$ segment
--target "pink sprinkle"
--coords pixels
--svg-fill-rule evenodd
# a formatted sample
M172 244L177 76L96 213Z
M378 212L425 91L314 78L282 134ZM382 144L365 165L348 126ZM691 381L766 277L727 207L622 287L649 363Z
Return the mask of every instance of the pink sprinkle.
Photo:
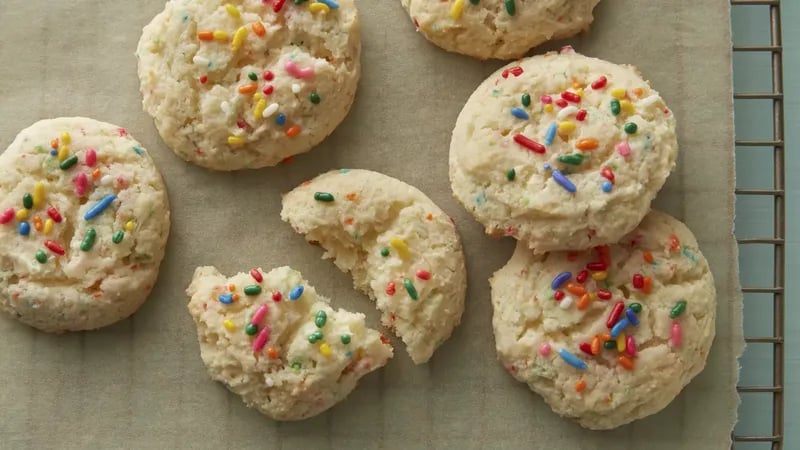
M258 269L255 268L250 271L251 278L252 277L256 282L260 283L263 281L263 277Z
M540 97L540 101L544 104L552 104L552 97L548 95L543 95Z
M253 342L253 352L260 352L264 347L269 340L270 334L270 328L265 326L259 333L256 338Z
M674 348L679 348L682 344L682 334L681 327L679 322L675 321L672 325L671 334L671 343Z
M259 307L256 311L252 317L251 322L251 323L255 325L259 325L261 322L266 316L268 312L268 306L265 304Z
M74 178L73 182L75 185L76 195L81 196L85 195L88 187L88 181L87 177L85 173L81 172Z
M619 154L624 157L628 157L631 153L631 149L628 143L629 142L621 142L616 145L616 148Z
M425 270L418 270L416 273L417 278L421 279L422 280L429 280L431 276L430 272L429 272Z
M542 344L539 351L541 356L547 357L550 353L551 349L551 345L549 343L545 343L543 344Z
M127 130L124 128L118 128L118 134L123 137L127 136L128 134Z
M95 150L90 148L86 151L85 160L85 164L89 167L94 167L96 163L97 159L97 155Z
M301 68L296 65L293 61L286 61L284 65L286 72L295 78L301 79L305 79L313 77L315 73L313 67Z
M12 208L10 208L6 210L0 215L0 224L6 224L10 222L15 216L15 210Z
M637 352L635 340L634 336L630 335L628 335L626 339L626 352L629 356L634 357L637 355Z

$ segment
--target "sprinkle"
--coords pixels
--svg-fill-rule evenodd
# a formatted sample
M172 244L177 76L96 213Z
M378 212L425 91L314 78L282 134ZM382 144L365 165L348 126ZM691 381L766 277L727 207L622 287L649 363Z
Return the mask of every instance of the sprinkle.
M557 119L562 120L578 112L578 108L574 106L568 106L559 111L557 115ZM574 130L574 123L572 123L573 127L570 131ZM559 128L561 128L560 125Z
M407 278L403 279L403 283L409 296L412 300L417 300L418 298L418 293L411 280Z
M607 86L607 79L604 75L598 78L598 79L591 83L591 88L595 90L601 89Z
M638 273L633 275L632 280L632 284L634 288L638 289L642 289L644 285L644 279L642 275Z
M660 99L658 95L652 95L642 99L639 103L639 105L643 108L649 107L659 101Z
M258 87L258 83L251 83L239 86L238 91L241 94L243 94L247 95L252 94L257 91Z
M629 122L625 124L623 130L624 128L625 133L630 134L634 134L637 132L638 128L637 124L633 122Z
M44 201L45 193L45 187L43 183L37 182L34 187L34 190L32 198L32 206L37 208L41 206Z
M398 253L400 257L404 259L409 256L409 250L407 245L405 241L399 238L395 237L390 239L390 246L394 248Z
M565 283L572 277L572 272L562 272L555 276L551 283L551 288L555 290L561 287Z
M70 133L66 132L62 132L60 136L61 138L61 142L64 144L70 144L71 142L71 137Z
M581 139L577 141L576 146L579 150L593 150L599 148L599 140L592 138L584 138L586 139Z
M252 23L252 29L254 33L255 34L260 37L264 36L266 32L264 25L259 21Z
M565 293L564 292L560 290L556 290L553 295L553 296L556 301L560 301L564 299Z
M514 16L516 11L515 2L514 0L505 0L505 7L507 12L509 16Z
M546 357L550 354L551 350L551 345L548 343L543 343L540 347L539 352L541 356Z
M630 323L634 326L639 326L640 321L639 320L635 311L634 312L631 308L627 308L625 311L626 316Z
M615 88L611 90L611 95L617 99L624 99L626 96L626 90L623 88Z
M394 281L390 281L387 285L385 289L386 294L390 296L393 296L396 292L396 287Z
M288 60L284 63L284 67L287 73L293 77L299 79L305 79L310 78L314 76L315 72L313 67L308 67L302 69L296 65L293 61Z
M245 333L250 336L251 336L255 335L258 331L258 326L254 324L251 323L246 325L245 329Z
M627 317L623 317L614 325L610 332L611 337L616 339L622 331L630 325L630 323Z
M510 168L506 173L506 177L508 181L514 181L514 180L516 176L516 172L514 168Z
M278 359L279 356L277 351L276 349L272 347L268 347L267 349L267 353L270 359Z
M619 301L615 303L615 304L610 313L606 323L608 329L612 329L619 319L624 309L625 305L623 301Z
M289 294L289 299L293 301L297 300L302 296L304 291L304 287L302 285L298 285L291 290Z
M245 287L243 291L244 291L245 295L251 296L255 296L261 294L262 290L261 286L257 285L249 285Z
M556 135L557 129L558 128L555 122L551 123L546 132L545 137L545 145L548 146L552 145L552 143ZM544 152L539 152L542 153Z
M268 70L264 72L263 77L266 81L272 81L274 78L274 73L271 71Z
M276 117L275 122L277 125L282 126L286 123L286 118L285 114L281 113L279 113Z
M615 116L620 114L621 110L621 106L619 100L615 99L612 99L610 103L610 107L611 113Z
M548 113L552 113L554 109L552 104L546 104L543 108L544 111Z
M680 247L680 242L677 236L673 234L670 237L670 249L673 253L674 252L678 251Z
M34 229L39 232L41 232L43 228L42 220L39 216L35 216L33 220L34 224Z
M49 235L52 231L54 226L54 221L51 219L47 219L45 222L44 227L44 231L43 231L45 235Z
M682 315L685 311L687 304L686 300L682 300L677 302L670 312L669 317L670 315L670 318L674 319Z
M263 110L262 115L263 118L268 118L274 114L279 109L279 105L276 103L272 103Z
M321 310L317 312L315 319L315 323L317 327L322 328L324 327L327 321L327 313L323 310Z
M635 340L634 336L630 335L626 338L625 352L630 356L634 358L637 354L637 349Z
M621 366L627 370L633 370L634 366L634 361L632 360L628 357L623 355L618 358L618 362Z
M530 106L531 102L531 98L529 94L528 93L524 93L521 98L521 102L523 106L527 107Z
M555 105L561 108L563 108L567 106L568 105L567 101L561 98L555 100Z
M582 164L583 160L583 155L579 153L574 153L576 154L564 155L558 156L557 160L562 163L572 165L578 165Z
M541 103L546 104L552 104L552 97L548 95L542 95L540 98Z
M260 283L263 281L263 277L259 270L255 268L252 268L250 272L251 277L257 282Z
M273 10L276 14L277 13L281 10L284 5L286 0L275 0L273 3Z
M599 289L596 294L599 299L604 300L610 300L612 297L612 293L609 291L605 289Z
M32 209L34 204L33 197L30 193L25 193L23 196L23 204L24 208L28 209Z
M301 127L297 125L296 125L289 127L285 132L287 136L291 138L295 137L299 135L301 131Z
M28 236L30 233L31 228L29 223L26 221L21 221L18 226L18 233L23 236Z
M612 191L613 187L612 183L610 181L606 180L607 181L603 181L601 185L601 188L603 192L608 193Z
M569 283L567 286L567 291L574 295L579 296L583 295L587 292L586 291L584 287L578 284Z
M321 98L319 94L316 92L311 92L309 96L309 100L310 100L312 104L318 104L321 102Z
M17 220L22 221L27 220L29 216L29 210L22 208L17 211L15 216Z
M237 30L234 35L231 46L231 50L234 52L238 51L242 46L248 34L248 29L244 26L240 26Z
M68 145L62 145L59 149L57 155L59 161L61 162L65 160L66 160L69 155L69 151L70 149Z
M564 134L568 134L572 132L576 129L576 126L574 122L570 121L563 121L558 124L558 129L559 133Z
M300 93L302 88L301 88L300 84L296 83L293 83L291 86L291 91L296 94Z
M97 234L95 228L89 228L86 233L81 243L80 248L82 251L87 252L92 249L95 243Z
M73 155L68 158L64 159L59 165L61 169L66 171L67 170L73 166L78 162L78 157L77 155Z
M677 348L682 345L682 334L680 322L674 321L671 328L671 343L673 347Z
M211 31L201 31L197 33L197 38L202 41L210 41L214 39L214 33Z
M565 310L569 308L572 304L573 300L573 297L569 296L565 296L563 300L560 301L559 306L560 308Z
M228 144L232 146L239 146L244 144L244 140L242 137L236 136L229 136L227 139Z
M594 356L596 354L592 352L591 345L588 343L584 342L579 345L579 349L590 356Z
M617 335L616 342L616 348L618 352L622 352L625 351L626 340L626 336L624 332L621 332L618 337Z
M580 103L581 99L581 96L575 93L569 91L565 91L561 93L561 98L569 102L574 103Z
M310 4L309 3L308 9L311 13L315 14L320 13L326 14L330 12L330 7L323 3L315 2Z
M118 231L113 234L112 238L112 242L116 244L117 244L121 243L124 238L125 234L123 231Z
M385 247L380 250L380 252L381 256L386 257L388 257L390 253L389 249Z
M255 340L253 342L253 352L260 352L264 347L269 340L270 336L270 331L269 327L264 327L259 333Z
M581 109L581 110L578 111L576 115L576 120L580 121L584 121L587 115L588 114L586 110Z
M566 190L571 193L576 192L576 188L574 184L564 175L557 169L553 169L553 179L561 186Z
M612 340L606 340L605 342L604 340L603 346L605 349L609 349L609 350L617 348L616 347L616 341Z
M257 325L262 322L268 313L268 307L265 303L264 305L259 306L259 307L253 315L250 321L251 324Z
M13 208L8 208L1 214L0 215L0 224L7 224L11 222L13 220L15 216L15 212Z
M585 310L589 305L591 300L591 296L587 293L581 296L579 300L577 305L579 310Z
M226 10L229 15L235 18L239 18L240 17L240 13L238 9L234 6L230 4L226 4L225 7Z
M337 3L333 0L316 0L320 3L322 3L328 6L329 8L334 9L338 9L339 7L338 3Z
M635 113L635 109L630 101L626 100L621 100L620 102L621 110L629 114Z
M301 363L296 361L297 362L293 362L290 367L298 372L302 367ZM282 5L284 1L285 0L276 0L276 5L278 1Z
M307 337L309 343L313 344L325 337L321 331L316 331Z
M43 251L39 250L40 251L36 251L35 258L39 263L43 264L47 262L47 256Z
M220 30L214 30L212 34L213 38L218 41L225 41L229 38L229 34L227 32Z
M600 353L601 341L600 337L597 334L593 339L591 344L590 347L592 354L592 355L596 355Z
M581 370L586 370L587 366L586 363L579 358L575 355L565 349L561 348L558 352L561 357L566 363L575 368Z
M232 304L233 302L233 295L230 293L225 293L227 294L222 294L218 296L218 301L224 304Z
M326 357L330 356L332 352L331 347L328 343L322 343L319 348L319 351L321 355Z
M650 251L646 251L644 252L643 253L643 257L644 261L651 264L654 262L654 258L651 252Z
M577 282L582 284L588 279L589 273L587 270L581 270L576 276L576 280Z
M223 325L227 330L232 332L236 330L236 326L233 321L229 319L225 319L223 322Z
M621 142L616 145L616 149L619 154L624 157L628 157L631 153L631 149L628 143L629 142Z
M84 218L87 221L93 219L105 211L113 202L117 197L113 194L108 194L101 200L93 206L85 213Z
M526 120L528 120L530 117L526 111L520 108L511 108L511 114L515 117L519 119Z
M453 20L458 20L461 16L463 11L464 1L462 0L456 0L451 7L450 11L450 15Z
M351 336L348 334L342 334L340 338L342 344L346 345L350 344L351 340Z
M416 271L416 277L422 280L429 280L431 276L430 272L425 270L420 269Z

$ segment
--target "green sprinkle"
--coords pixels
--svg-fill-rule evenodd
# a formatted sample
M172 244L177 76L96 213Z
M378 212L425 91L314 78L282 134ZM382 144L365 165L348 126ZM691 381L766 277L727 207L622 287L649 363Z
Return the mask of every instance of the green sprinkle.
M528 93L524 93L522 96L521 101L523 105L523 106L527 107L530 106L531 102L531 98L529 94Z
M258 326L254 324L250 323L246 325L245 329L245 333L250 336L257 334L258 330Z
M33 198L31 194L27 193L23 195L23 204L24 208L28 209L32 209L33 205Z
M334 197L331 193L323 192L315 192L314 195L314 199L318 201L325 202L332 202L334 201Z
M298 370L298 372L301 368L302 367L300 362L293 362L290 367L295 370Z
M350 343L351 341L351 336L348 334L345 334L341 335L341 342L346 345Z
M86 233L84 237L80 246L81 250L85 252L91 250L95 243L97 234L95 228L89 228Z
M248 78L253 81L257 81L258 77L256 73L252 72L251 71L248 75Z
M514 16L516 11L515 2L515 0L505 0L505 5L507 13L511 16Z
M603 345L605 349L615 349L616 347L616 342L612 340L608 340L610 341L605 341Z
M78 162L78 156L76 155L72 155L72 156L68 158L61 162L59 166L63 170L67 170L73 166Z
M481 0L470 0L470 2L474 5L478 5L480 1Z
M244 288L244 293L249 296L255 296L261 294L262 290L261 286L257 285L249 285Z
M323 339L323 334L319 331L315 331L315 332L308 336L308 339L309 343L313 344L322 339Z
M516 172L514 168L510 168L506 173L506 177L508 180L509 181L514 181L516 176Z
M320 328L324 327L327 321L327 315L325 311L323 310L319 310L316 315L315 322L316 326Z
M579 153L574 153L576 154L564 155L560 156L557 158L559 162L572 165L578 165L582 164L583 160L583 155Z
M676 318L683 314L686 308L687 304L688 303L684 300L677 302L675 306L672 309L670 313L670 318Z
M631 303L629 306L632 310L638 314L639 313L642 311L642 305L639 303Z
M305 2L307 0L294 0L294 3L297 5L299 5Z
M47 255L42 251L40 250L36 252L35 257L38 262L43 264L47 262Z
M121 243L124 238L125 234L123 231L118 231L113 234L113 235L112 239L113 243L117 244Z
M613 115L616 116L620 114L621 110L621 108L620 103L618 99L612 99L610 103L610 109Z
M386 257L388 257L390 253L389 249L386 247L385 247L380 250L380 252L381 256Z
M312 92L309 97L311 102L314 104L319 104L321 100L321 99L320 95L316 92Z
M637 124L632 122L629 122L624 125L624 131L628 134L634 134L637 132L638 128Z
M417 300L418 298L418 293L411 280L407 278L405 278L403 282L406 289L409 295L412 300Z

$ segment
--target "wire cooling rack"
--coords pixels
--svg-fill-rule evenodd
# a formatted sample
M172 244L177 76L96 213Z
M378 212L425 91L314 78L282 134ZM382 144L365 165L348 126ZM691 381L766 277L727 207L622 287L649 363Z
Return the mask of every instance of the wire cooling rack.
M742 271L743 289L746 312L750 302L762 302L760 307L769 310L769 305L762 303L771 299L771 335L747 335L745 339L749 347L767 353L771 347L771 356L760 355L758 361L771 361L771 382L751 385L741 384L736 388L741 395L740 421L755 402L771 401L771 429L752 433L750 427L740 426L734 431L732 449L763 449L782 450L784 438L784 320L785 224L784 111L781 23L781 0L731 0L732 13L736 14L738 9L751 9L757 17L769 18L769 45L734 45L734 71L740 70L736 65L743 61L737 57L744 52L761 54L769 58L769 71L762 76L771 78L771 90L734 93L736 115L755 102L770 103L771 107L766 114L770 114L771 130L759 139L740 139L740 130L737 126L735 142L737 157L745 152L760 152L762 156L772 153L772 186L768 188L739 188L737 181L737 203L756 198L767 201L772 199L772 233L766 237L741 237L737 228L737 241L741 252L751 251L745 247L766 247L772 258L771 283L754 287L744 280L751 278ZM737 209L737 221L744 216L760 214L758 208L741 208ZM747 428L746 433L740 433L739 428ZM749 318L745 312L745 323Z

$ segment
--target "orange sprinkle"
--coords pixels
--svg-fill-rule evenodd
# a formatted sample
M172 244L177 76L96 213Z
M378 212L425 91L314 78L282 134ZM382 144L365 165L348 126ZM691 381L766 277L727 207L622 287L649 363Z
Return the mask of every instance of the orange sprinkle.
M572 294L577 296L581 296L585 294L586 292L585 288L582 286L573 283L569 283L567 286L567 290Z
M39 216L35 216L33 220L34 223L34 227L36 231L41 232L43 228L43 224L42 220Z
M92 173L92 177L94 180L98 180L101 176L102 174L100 170L101 169L95 169Z
M431 219L432 221L433 217L431 213L429 213L426 215L426 219L430 221Z
M582 379L578 381L575 386L575 390L578 392L581 392L585 390L586 386L586 382Z
M234 302L239 301L240 297L239 294L233 294L232 298Z
M243 85L238 88L238 92L241 94L251 94L257 91L258 89L258 84L256 83L252 83L244 85Z
M620 356L618 359L619 364L627 370L633 370L634 366L634 361L628 357L626 356Z
M599 335L599 336L602 341L606 341L611 340L610 333L606 332Z
M344 224L349 225L351 225L353 223L354 219L351 217L349 217L344 220Z
M652 286L652 278L650 277L644 277L642 290L645 294L649 294L651 292Z
M346 194L346 199L350 201L353 201L357 199L357 194L353 192L349 192L351 193Z
M600 352L601 342L600 336L595 336L592 341L591 346L592 353L597 356Z
M592 138L587 138L585 139L581 139L576 143L576 147L580 150L593 150L599 147L599 140Z
M676 235L672 234L671 236L670 234L670 250L674 252L678 251L680 247L680 241Z
M583 294L580 298L578 302L577 306L579 310L584 310L589 306L591 299L589 294Z
M229 284L228 287L229 291L233 292L234 291L236 290L236 285L234 284Z
M204 41L211 41L215 38L212 31L200 31L197 36L199 40Z
M648 263L653 263L654 261L654 259L652 253L648 251L643 252L643 256L644 260Z
M276 359L278 358L278 354L275 348L271 347L270 346L267 350L267 352L268 356L272 359Z
M252 25L252 29L254 33L258 36L264 36L266 32L265 28L261 22L254 22Z
M634 94L638 97L641 97L643 94L643 89L641 88L636 88L633 90Z
M58 138L55 138L51 140L50 144L52 149L58 149L59 147L59 142Z
M286 131L286 135L291 138L295 137L300 134L301 130L300 126L296 125L289 127Z

